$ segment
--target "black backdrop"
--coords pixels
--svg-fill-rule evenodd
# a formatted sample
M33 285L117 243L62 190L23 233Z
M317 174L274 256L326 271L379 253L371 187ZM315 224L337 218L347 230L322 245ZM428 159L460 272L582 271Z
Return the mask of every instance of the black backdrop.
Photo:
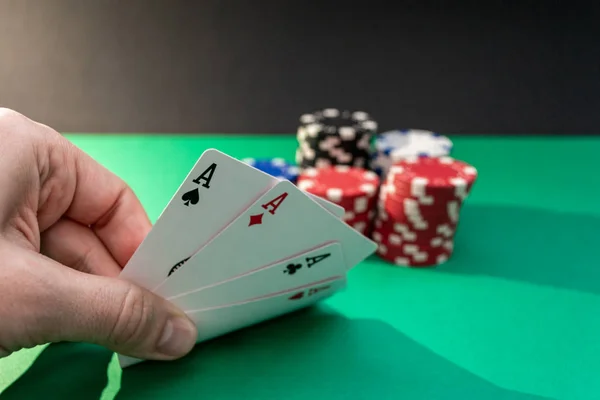
M424 128L450 133L600 133L600 13L594 3L543 1L500 2L425 2L238 0L223 1L81 0L0 0L0 105L14 108L63 132L258 132L281 133L294 131L301 112L332 106L370 111L384 129L396 127Z

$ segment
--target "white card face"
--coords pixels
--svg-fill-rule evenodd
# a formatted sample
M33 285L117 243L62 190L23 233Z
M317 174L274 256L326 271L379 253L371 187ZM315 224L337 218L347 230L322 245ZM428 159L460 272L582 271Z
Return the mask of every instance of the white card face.
M271 296L241 303L187 313L197 326L199 334L197 342L200 342L285 314L313 304L330 296L346 286L346 277L339 279L331 279Z
M345 212L344 208L334 203L313 194L304 192L315 201L329 212L335 216L340 219L344 216Z
M345 276L347 267L343 257L341 243L330 243L307 252L299 256L285 259L278 262L273 265L269 265L227 281L189 293L181 294L167 299L185 311L217 307L229 304L247 301L267 295L280 293L295 287L299 287L328 278Z
M162 282L222 229L254 202L257 198L279 182L277 179L214 149L209 149L203 153L156 222L153 228L139 247L121 273L121 277L148 289L152 290ZM318 198L319 203L332 212L339 213L341 207Z
M347 281L345 277L337 279L327 279L317 283L296 288L274 295L225 306L193 311L186 313L198 328L199 333L197 343L205 341L297 310L311 305L332 295L345 288ZM124 356L119 354L118 359L122 369L139 363L145 360Z
M201 251L195 254L189 261L155 289L156 293L164 297L170 297L199 289L274 263L287 257L293 257L329 242L341 242L344 257L348 269L354 266L374 252L376 248L376 244L330 213L313 201L303 192L288 181L282 181L263 195L249 208L219 234Z

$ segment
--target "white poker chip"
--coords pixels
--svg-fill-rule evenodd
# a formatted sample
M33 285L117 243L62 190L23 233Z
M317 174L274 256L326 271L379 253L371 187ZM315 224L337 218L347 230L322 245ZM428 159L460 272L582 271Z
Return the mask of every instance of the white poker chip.
M452 152L453 145L452 141L447 137L430 131L417 129L408 129L406 130L395 130L384 132L378 135L375 140L375 151L372 157L372 164L374 168L380 171L385 175L389 169L395 162L421 156L436 157L448 156Z

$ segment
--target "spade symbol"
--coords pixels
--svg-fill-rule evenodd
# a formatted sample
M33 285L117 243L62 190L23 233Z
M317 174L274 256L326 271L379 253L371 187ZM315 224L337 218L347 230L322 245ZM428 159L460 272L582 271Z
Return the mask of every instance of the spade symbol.
M199 192L198 188L196 188L183 194L182 199L184 202L185 207L190 205L190 202L193 206L194 205L198 203L199 199Z

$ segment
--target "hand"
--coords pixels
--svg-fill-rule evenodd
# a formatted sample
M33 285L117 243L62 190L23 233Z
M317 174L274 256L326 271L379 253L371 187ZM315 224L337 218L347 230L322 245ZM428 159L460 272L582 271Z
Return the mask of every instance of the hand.
M95 343L122 354L143 359L169 360L181 357L190 351L197 337L196 328L190 320L170 303L148 291L116 277L151 228L151 224L136 196L126 184L49 127L35 122L13 111L0 108L0 357L18 350L50 342L71 341Z

